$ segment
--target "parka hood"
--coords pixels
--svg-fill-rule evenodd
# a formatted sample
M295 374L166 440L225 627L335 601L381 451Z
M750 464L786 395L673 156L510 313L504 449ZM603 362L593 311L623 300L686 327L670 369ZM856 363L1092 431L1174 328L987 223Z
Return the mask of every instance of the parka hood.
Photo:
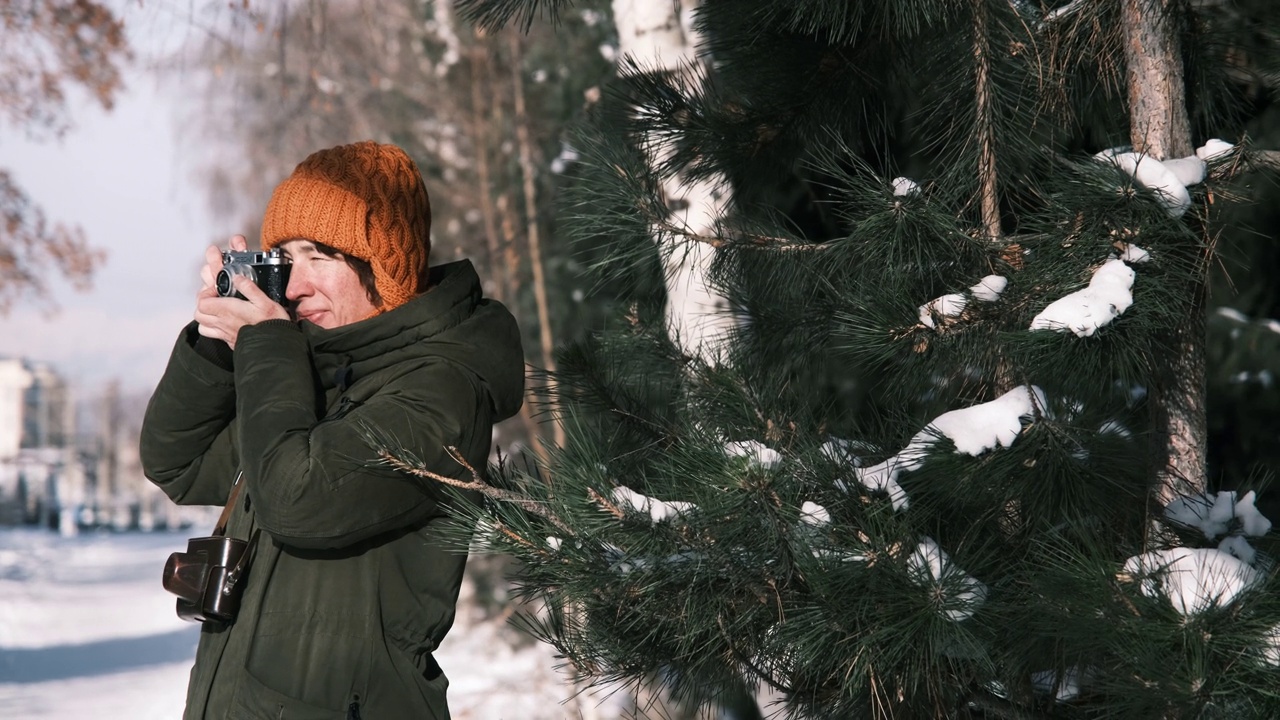
M432 267L429 278L430 289L404 305L362 321L329 330L304 321L300 324L310 343L319 380L325 389L349 386L360 377L397 363L436 357L455 363L476 374L489 390L495 422L513 416L522 404L525 372L520 332L513 316L499 301L483 298L479 277L470 261L464 260Z

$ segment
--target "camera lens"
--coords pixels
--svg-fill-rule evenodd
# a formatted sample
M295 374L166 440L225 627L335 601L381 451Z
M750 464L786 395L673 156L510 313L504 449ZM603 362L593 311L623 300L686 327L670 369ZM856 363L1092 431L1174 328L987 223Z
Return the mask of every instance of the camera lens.
M215 283L216 289L219 295L225 297L230 295L234 292L230 274L224 269L217 274Z
M215 286L219 296L230 297L241 297L236 290L232 280L235 275L243 276L256 283L257 275L252 265L241 263L227 263L219 272L215 280Z

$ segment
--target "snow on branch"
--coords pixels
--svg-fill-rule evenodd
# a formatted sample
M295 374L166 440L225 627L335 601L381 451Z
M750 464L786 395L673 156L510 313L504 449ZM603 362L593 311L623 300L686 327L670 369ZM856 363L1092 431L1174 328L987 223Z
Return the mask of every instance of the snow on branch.
M931 443L939 433L952 440L958 453L975 456L997 447L1009 447L1021 432L1021 419L1034 416L1039 408L1045 407L1046 401L1042 390L1036 386L1018 386L995 400L966 408L950 411L939 416L912 440L913 445L924 442L927 437Z
M1199 528L1210 541L1219 535L1226 534L1233 520L1238 521L1244 535L1257 537L1266 535L1273 525L1256 507L1256 494L1252 489L1237 499L1237 491L1223 491L1212 495L1205 493L1176 498L1164 508L1164 516L1174 522L1185 526Z
M830 523L830 515L828 510L824 507L811 501L805 501L801 508L800 519L803 524L815 527L822 527Z
M767 469L772 468L782 461L781 454L760 442L752 440L750 441L732 442L724 444L724 451L728 456L745 458L753 464Z
M1134 271L1120 258L1111 258L1095 271L1088 286L1054 301L1032 319L1030 330L1071 331L1079 337L1091 336L1100 328L1106 325L1129 308L1133 301L1131 290L1134 280Z
M1153 551L1129 558L1124 564L1123 571L1129 579L1138 580L1140 592L1149 597L1167 599L1182 616L1194 615L1214 607L1225 607L1263 578L1262 574L1239 559L1221 550L1210 548L1195 549L1178 547L1165 550Z
M1198 149L1194 155L1183 158L1160 160L1142 153L1122 152L1112 149L1102 151L1093 156L1096 160L1113 164L1129 175L1142 186L1153 191L1168 214L1173 217L1180 217L1190 207L1191 201L1187 187L1202 182L1207 170L1207 163L1232 151L1235 146L1217 139L1211 139Z
M949 556L933 539L925 536L907 559L907 566L914 580L933 589L932 596L937 601L939 613L951 621L960 622L969 619L986 599L988 590L984 584L971 576L952 562Z
M935 320L944 321L959 316L967 306L969 297L985 302L996 302L1007 286L1008 278L995 274L986 276L968 289L968 294L956 293L940 296L919 307L918 316L921 323L930 328L936 328Z
M1232 535L1223 538L1217 547L1218 550L1225 552L1237 558L1243 562L1251 566L1255 565L1257 557L1257 552L1248 542L1244 537L1237 535Z
M894 197L904 197L918 195L920 189L918 184L914 181L908 178L899 176L893 179L891 185Z
M652 522L657 523L674 517L691 513L698 509L694 503L676 501L666 502L634 491L624 486L617 486L611 494L613 500L621 507L630 511L649 515Z
M1138 264L1147 262L1151 259L1149 252L1139 246L1129 243L1122 243L1121 248L1118 252L1118 259L1131 264Z
M943 413L914 436L905 448L878 464L868 467L857 467L854 471L857 480L869 490L888 493L895 510L905 510L909 505L908 497L897 481L902 472L917 470L923 465L925 457L939 438L946 437L953 442L957 453L976 456L996 447L1009 447L1022 431L1022 419L1033 416L1047 405L1042 389L1035 386L1019 386L992 401ZM847 487L843 480L836 480L836 487L847 492Z

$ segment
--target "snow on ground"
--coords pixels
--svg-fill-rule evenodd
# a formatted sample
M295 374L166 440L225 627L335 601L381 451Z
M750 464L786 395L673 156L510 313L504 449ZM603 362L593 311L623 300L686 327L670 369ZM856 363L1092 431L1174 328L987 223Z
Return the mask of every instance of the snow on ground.
M168 553L185 548L187 535L175 533L90 533L68 538L40 529L0 529L0 718L31 720L79 720L83 718L128 718L132 720L172 720L181 716L187 679L198 636L198 626L176 618L173 597L162 589L159 578ZM473 604L460 605L458 621L435 656L450 678L449 702L455 720L619 717L609 703L586 697L572 701L573 689L555 668L559 663L550 647L520 636L500 619L485 618Z
M168 553L185 546L185 536L171 533L98 535L64 538L45 530L21 529L0 532L0 718L63 719L95 717L170 720L181 716L187 678L199 628L176 617L172 597L160 587L160 573Z

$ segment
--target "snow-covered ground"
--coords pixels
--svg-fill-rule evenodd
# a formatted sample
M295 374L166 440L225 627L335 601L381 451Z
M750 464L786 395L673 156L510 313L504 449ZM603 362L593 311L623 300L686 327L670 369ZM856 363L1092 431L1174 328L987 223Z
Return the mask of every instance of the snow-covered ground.
M185 548L186 535L174 533L96 533L67 538L42 529L0 529L0 718L18 720L79 720L83 718L128 718L132 720L172 720L181 716L187 678L198 635L198 626L176 618L173 598L160 586L160 573L170 552ZM486 618L470 603L463 602L454 628L436 656L450 678L450 705L454 720L594 718L618 717L614 703L585 697L575 701L573 689L555 669L557 662L550 647L521 637L500 620Z

